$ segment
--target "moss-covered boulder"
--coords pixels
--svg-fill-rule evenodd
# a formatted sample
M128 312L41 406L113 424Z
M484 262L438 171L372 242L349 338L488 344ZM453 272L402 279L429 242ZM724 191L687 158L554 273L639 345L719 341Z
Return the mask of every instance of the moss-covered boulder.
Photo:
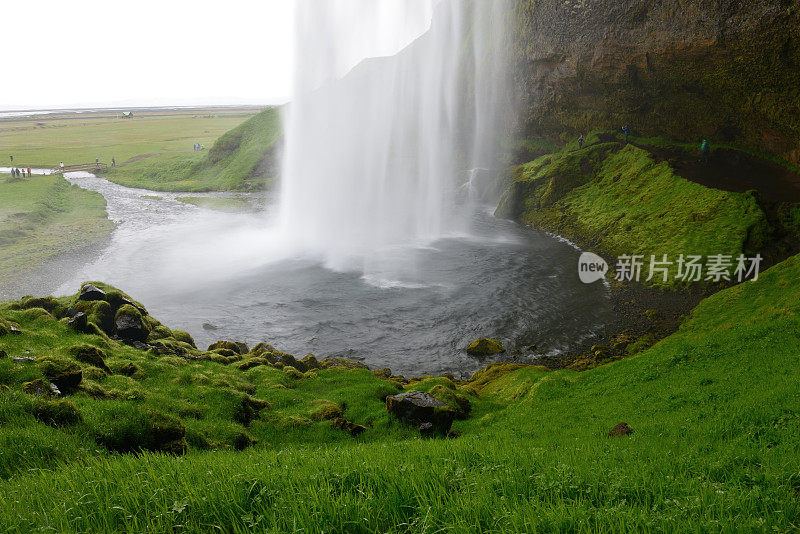
M447 404L449 408L453 410L457 419L466 419L469 415L472 409L470 400L465 396L447 387L441 385L437 385L430 390L430 395L439 400Z
M241 342L237 342L220 340L210 345L207 350L210 352L219 350L220 349L231 351L233 354L242 355L246 354L250 352L246 344Z
M427 393L420 391L412 391L407 393L386 397L386 404L387 411L405 423L410 425L419 427L421 431L429 428L435 433L445 435L449 432L456 413L444 402Z
M69 354L77 360L77 361L91 365L109 373L111 372L105 362L106 355L104 351L94 346L83 344L85 345L73 346L68 350Z
M258 419L261 411L271 409L271 404L267 401L247 395L243 396L234 413L234 420L240 423L245 427L249 426L252 421Z
M332 420L342 416L342 407L337 403L324 399L313 402L313 407L310 414L312 419L319 421L326 420Z
M298 380L305 378L304 374L294 367L287 365L283 367L283 372L288 376L293 379Z
M37 365L41 369L42 373L49 381L51 385L54 385L61 394L70 394L77 390L82 380L82 372L80 367L74 361L59 357L50 356L46 357L37 358Z
M172 337L176 340L180 342L185 343L196 349L197 347L195 342L191 335L187 332L183 330L177 330L175 329L171 331L172 333Z
M280 353L278 356L278 361L284 365L284 367L292 367L302 373L308 372L309 368L305 362L299 360L290 354L284 353Z
M22 391L30 395L44 397L48 397L56 393L57 389L55 391L51 386L51 385L44 380L40 378L22 384Z
M80 423L82 420L81 414L75 405L68 401L62 400L51 401L49 400L39 400L32 405L31 412L34 418L43 423L55 427L62 427L74 425Z
M115 331L116 335L126 341L136 341L143 342L148 339L149 330L144 321L140 310L130 304L125 304L119 308L115 315L114 321Z
M95 285L87 282L83 284L80 291L78 295L78 300L83 301L105 301L107 297L106 292L99 288Z
M477 357L485 357L494 355L504 353L505 349L501 343L501 342L495 339L487 338L480 338L469 344L469 345L466 349L467 354Z

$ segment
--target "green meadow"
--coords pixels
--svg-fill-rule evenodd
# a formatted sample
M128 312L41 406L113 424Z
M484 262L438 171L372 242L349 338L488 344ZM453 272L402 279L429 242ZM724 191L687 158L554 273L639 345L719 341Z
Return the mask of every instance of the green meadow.
M102 163L110 164L113 157L119 164L142 155L164 152L192 152L193 143L202 143L208 150L217 138L256 113L257 110L221 110L199 110L190 113L142 112L129 119L113 116L70 118L62 117L0 122L0 162L2 166L11 165L10 156L14 156L13 165L49 168L55 168L63 161L65 165L93 163L97 157Z
M461 382L440 376L400 381L359 368L313 368L316 357L303 372L278 350L262 346L241 354L219 348L210 352L183 347L200 360L139 351L103 336L73 333L58 315L75 297L46 301L38 299L5 304L0 313L23 331L1 337L0 383L6 386L0 413L0 508L0 527L8 531L214 531L361 532L668 531L790 531L800 527L800 446L795 438L800 430L800 370L796 348L800 339L800 295L790 290L800 273L800 258L794 257L764 273L760 279L721 292L703 302L675 334L633 357L581 373L498 363ZM469 400L469 416L454 423L455 434L448 438L423 438L387 413L381 398L403 388L430 391L445 399L459 395ZM53 366L82 368L86 384L66 400L49 401L22 393L21 384L52 374ZM170 347L191 340L150 318L151 336ZM77 345L101 348L108 371L75 359ZM189 453L179 458L156 450L158 442L183 436ZM329 419L336 414L366 428L357 438L334 427ZM624 437L609 437L609 430L624 421L634 432ZM36 356L36 362L16 363L13 357ZM101 324L103 310L86 310Z
M3 287L8 288L16 278L60 254L75 251L101 241L109 236L113 226L106 213L106 202L102 195L73 186L60 176L35 176L12 180L11 175L0 175L0 273Z

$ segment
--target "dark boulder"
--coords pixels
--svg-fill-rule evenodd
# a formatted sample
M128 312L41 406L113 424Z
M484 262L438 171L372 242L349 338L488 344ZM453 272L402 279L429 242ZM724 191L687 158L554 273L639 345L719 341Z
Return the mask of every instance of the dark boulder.
M0 359L4 359L8 357L7 353L3 350L0 350Z
M419 429L420 433L424 436L431 436L434 434L435 428L433 424L428 422L424 423L422 423L419 427Z
M626 423L620 423L611 430L608 435L610 437L621 437L630 435L634 432L632 428Z
M82 369L67 371L56 376L48 377L52 385L57 387L61 394L69 394L78 389L82 380Z
M305 362L298 360L293 356L289 354L285 353L280 353L278 361L283 364L284 367L292 367L298 370L300 373L304 373L308 371L308 367Z
M149 330L144 322L140 311L136 308L130 305L124 305L117 311L114 322L116 333L118 337L126 341L136 341L143 342L147 340L149 334Z
M84 312L79 312L69 318L67 324L77 332L82 333L86 332L88 325L88 317Z
M87 283L83 285L80 292L78 296L78 300L85 301L105 301L107 298L107 294L102 290L92 284Z
M433 431L444 436L448 433L456 414L446 403L439 400L427 393L419 391L413 391L405 393L386 397L386 410L405 423L414 426L419 426L428 423L433 426Z
M347 431L351 436L355 437L366 431L366 427L352 422L345 419L341 417L337 417L332 419L332 426L336 429Z
M105 352L98 348L90 345L81 345L79 346L75 346L69 349L69 352L77 361L89 364L99 368L110 374L111 372L105 362Z

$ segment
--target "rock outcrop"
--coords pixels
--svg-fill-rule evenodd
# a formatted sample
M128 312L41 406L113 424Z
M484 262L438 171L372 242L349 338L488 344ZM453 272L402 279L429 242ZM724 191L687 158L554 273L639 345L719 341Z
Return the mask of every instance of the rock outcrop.
M471 356L480 357L485 357L503 353L506 352L501 342L495 339L487 338L480 338L469 344L465 351Z
M733 143L749 148L775 153L796 164L800 162L800 4L797 0L727 0L722 2L625 0L515 0L515 84L521 112L521 129L526 136L556 139L563 132L574 134L595 129L619 129L627 123L635 135L664 137L695 142L706 137L716 143ZM519 156L525 160L533 159L530 154Z
M436 433L445 435L449 432L456 413L444 402L439 400L427 393L419 391L413 391L405 393L386 397L386 410L405 423L419 428L422 433Z

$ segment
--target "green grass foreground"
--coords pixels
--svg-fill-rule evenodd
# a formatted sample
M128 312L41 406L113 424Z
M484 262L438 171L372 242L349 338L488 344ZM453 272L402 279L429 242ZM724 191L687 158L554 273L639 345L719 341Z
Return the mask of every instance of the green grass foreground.
M5 384L0 411L0 528L9 531L202 531L363 532L666 531L671 532L796 530L800 525L800 443L800 356L800 295L792 290L800 273L800 257L794 257L764 273L760 279L718 293L702 303L677 333L637 356L581 373L512 365L493 365L464 383L432 377L404 386L432 391L436 385L469 398L473 410L454 425L460 437L424 439L386 414L381 397L401 385L396 379L382 379L364 369L331 368L303 372L256 362L254 354L232 355L224 350L191 352L209 359L197 361L139 351L98 335L68 334L68 327L28 301L4 305L1 315L19 324L24 334L0 336L0 345L12 357L30 352L41 359L35 364L17 364L9 358L0 360L0 384ZM103 347L110 374L81 363L89 388L68 398L81 415L53 427L53 412L35 408L43 400L21 392L20 383L40 376L50 358L70 360L69 347L77 343ZM148 434L183 424L190 451L183 457L143 452L135 456L109 452L116 435L147 448ZM356 439L324 420L332 404L348 419L368 428ZM152 333L171 347L190 340L148 318ZM251 396L271 406L243 418L242 400ZM635 430L631 436L611 438L608 430L624 420ZM138 370L130 377L117 374L131 362ZM102 324L101 309L89 316Z
M20 179L13 179L8 175L0 175L0 277L3 281L2 285L9 285L16 276L35 268L56 255L77 250L107 238L113 228L113 223L107 219L105 199L99 194L71 185L61 176L36 176Z

